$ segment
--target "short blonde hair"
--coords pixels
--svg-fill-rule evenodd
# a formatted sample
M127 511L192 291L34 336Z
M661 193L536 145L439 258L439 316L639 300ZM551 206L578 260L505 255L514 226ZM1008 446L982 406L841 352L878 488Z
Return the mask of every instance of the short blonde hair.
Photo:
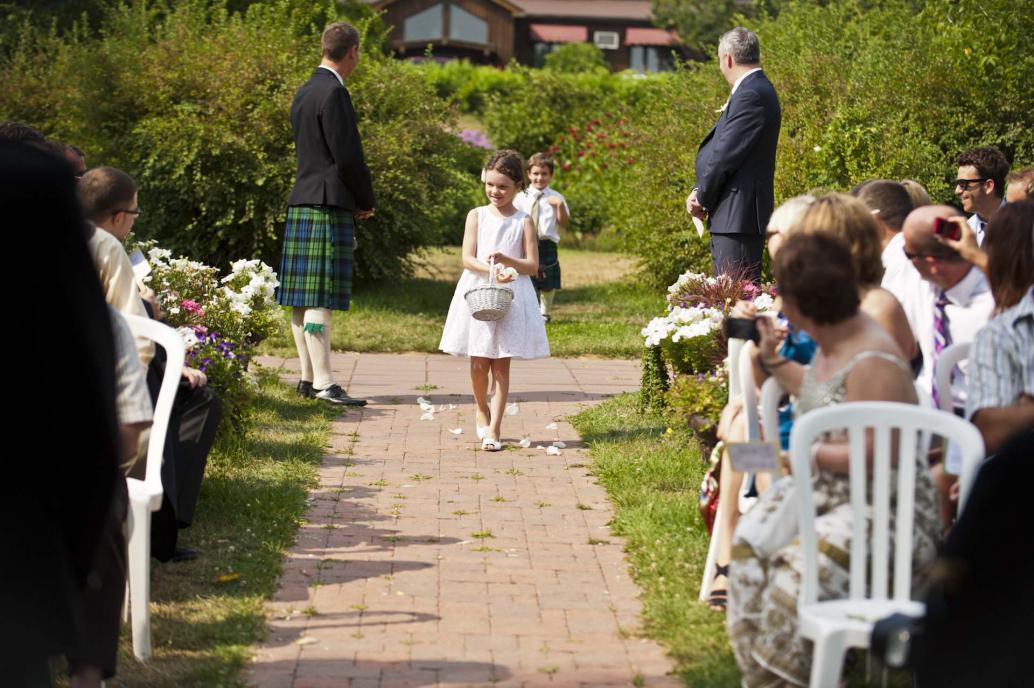
M909 179L903 179L900 183L904 186L912 201L913 209L923 206L932 204L931 199L926 189L917 181Z
M853 258L859 285L867 287L880 284L883 274L881 236L880 228L866 204L860 200L846 194L833 192L825 194L817 198L804 214L793 233L806 233L827 232L838 236L848 244Z
M815 197L808 194L793 197L785 201L772 212L766 230L783 234L791 232L801 219L810 206L816 201Z

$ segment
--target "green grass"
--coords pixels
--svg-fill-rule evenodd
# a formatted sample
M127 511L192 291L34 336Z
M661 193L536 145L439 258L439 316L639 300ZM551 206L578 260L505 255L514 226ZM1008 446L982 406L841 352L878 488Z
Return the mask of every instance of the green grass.
M554 356L571 357L590 355L611 358L638 358L642 348L640 330L650 318L663 311L663 297L628 275L632 265L631 259L621 254L561 249L565 288L557 292L552 320L547 326L551 350ZM457 247L431 252L426 266L413 277L387 282L354 284L350 312L334 312L332 339L334 349L362 352L437 352L442 329L461 268ZM284 327L264 344L263 351L293 355L294 347L285 310Z
M662 415L640 413L636 394L626 394L610 398L570 419L593 457L593 472L608 492L616 510L611 530L627 539L628 556L634 578L642 590L644 634L662 643L677 664L677 670L687 686L739 687L739 673L730 650L724 624L725 616L712 612L696 599L708 543L707 534L697 508L697 491L706 466L692 433L678 428L666 435L668 424Z
M265 601L274 593L284 550L292 544L306 504L307 491L317 485L317 471L336 410L299 399L292 390L276 381L274 374L260 375L260 390L254 406L254 428L246 440L222 439L210 457L193 527L181 532L181 544L199 549L198 560L179 564L152 564L152 637L154 656L147 665L133 659L129 624L124 624L117 677L106 684L111 687L244 686L239 675L250 655L252 646L265 635Z

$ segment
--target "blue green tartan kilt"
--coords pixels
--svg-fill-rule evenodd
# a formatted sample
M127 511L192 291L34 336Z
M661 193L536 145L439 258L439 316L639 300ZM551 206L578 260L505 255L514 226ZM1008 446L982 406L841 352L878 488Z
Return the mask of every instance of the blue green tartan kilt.
M351 212L336 208L316 206L289 206L287 215L285 236L279 274L280 285L275 296L278 303L285 306L349 310L353 270L354 222Z
M558 259L558 248L556 243L549 239L539 239L538 243L539 259L539 272L531 278L536 291L561 289L561 271Z

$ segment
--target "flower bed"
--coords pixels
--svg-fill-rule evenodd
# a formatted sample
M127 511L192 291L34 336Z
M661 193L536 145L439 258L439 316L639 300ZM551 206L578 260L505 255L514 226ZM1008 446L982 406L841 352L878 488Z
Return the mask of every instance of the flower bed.
M156 246L152 242L136 245L147 255L152 271L144 280L155 292L168 324L176 329L183 339L187 350L186 364L205 373L211 386L220 394L230 429L242 434L247 430L248 408L254 382L248 369L255 346L278 329L281 312L274 299L275 290L279 283L276 274L268 265L257 259L237 261L231 264L229 274L221 277L218 269L184 257L173 257L170 251Z

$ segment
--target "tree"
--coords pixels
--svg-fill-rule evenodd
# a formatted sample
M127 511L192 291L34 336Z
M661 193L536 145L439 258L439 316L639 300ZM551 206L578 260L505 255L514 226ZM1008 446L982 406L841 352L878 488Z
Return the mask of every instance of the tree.
M558 47L546 55L544 67L553 71L573 74L585 72L608 71L607 61L601 49L590 43L570 43Z
M661 27L675 30L686 46L695 51L709 55L721 34L732 27L733 14L751 14L755 8L756 0L653 0L652 5L654 22Z

